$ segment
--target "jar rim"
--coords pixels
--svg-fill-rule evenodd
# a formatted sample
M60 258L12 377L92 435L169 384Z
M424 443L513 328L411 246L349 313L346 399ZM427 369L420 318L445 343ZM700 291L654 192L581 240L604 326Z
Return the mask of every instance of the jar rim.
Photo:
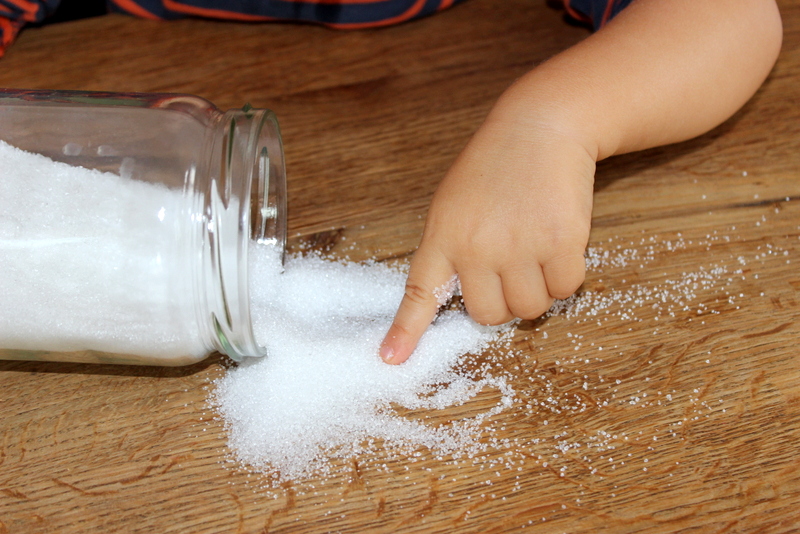
M266 355L266 347L260 344L254 333L250 302L249 249L252 243L270 244L283 253L286 242L286 182L281 135L275 114L268 110L245 107L241 110L230 110L223 115L215 144L219 145L214 151L221 158L217 167L219 179L212 176L210 200L211 215L208 227L208 242L211 247L210 276L217 282L210 308L215 348L238 362L245 357L261 357Z

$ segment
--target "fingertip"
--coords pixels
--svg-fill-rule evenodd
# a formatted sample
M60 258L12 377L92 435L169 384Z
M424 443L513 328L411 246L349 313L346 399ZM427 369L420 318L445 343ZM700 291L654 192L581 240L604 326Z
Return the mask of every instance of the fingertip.
M388 344L385 343L381 345L379 355L383 362L390 365L397 365L401 364L404 360L401 361L400 357L395 352L393 348Z
M393 365L398 365L405 362L413 351L414 346L409 350L406 343L399 339L398 328L393 324L380 346L379 356L385 363Z
M428 252L421 246L413 258L402 299L392 324L381 345L379 354L383 361L390 364L400 364L409 359L426 330L433 320L440 305L437 294L448 282L457 273L441 254Z

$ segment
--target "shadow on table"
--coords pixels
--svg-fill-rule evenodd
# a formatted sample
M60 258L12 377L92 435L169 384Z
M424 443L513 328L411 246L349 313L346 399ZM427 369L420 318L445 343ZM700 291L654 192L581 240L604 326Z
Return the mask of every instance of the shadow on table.
M758 99L758 94L728 120L705 134L689 140L677 143L629 153L605 159L597 164L594 191L599 192L617 181L653 168L663 166L672 161L683 158L690 154L702 151L721 137L728 135L735 128L737 124L749 111Z
M191 376L205 371L209 368L215 366L227 367L231 365L231 359L218 353L214 353L204 360L190 365L169 367L148 365L136 365L93 363L54 362L44 361L0 360L0 373L11 372L58 374L78 374L102 376L119 376L165 378L175 378Z

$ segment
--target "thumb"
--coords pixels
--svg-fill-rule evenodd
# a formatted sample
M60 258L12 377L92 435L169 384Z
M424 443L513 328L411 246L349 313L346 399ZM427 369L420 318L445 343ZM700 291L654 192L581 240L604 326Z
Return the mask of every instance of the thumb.
M393 322L380 347L380 356L386 363L397 364L405 362L413 352L423 334L434 318L441 304L441 293L455 274L454 268L446 258L437 252L429 253L426 248L420 247L412 260L405 288L405 292Z

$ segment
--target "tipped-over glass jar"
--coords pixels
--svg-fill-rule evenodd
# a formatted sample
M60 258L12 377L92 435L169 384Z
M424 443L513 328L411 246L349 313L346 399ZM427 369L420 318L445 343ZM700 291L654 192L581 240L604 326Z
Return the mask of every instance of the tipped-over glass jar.
M222 112L205 99L189 95L0 90L0 359L69 361L166 365L189 365L217 350L237 360L247 356L264 356L265 350L254 337L249 301L248 250L255 243L269 243L283 251L286 236L285 171L279 126L272 111L249 108Z

